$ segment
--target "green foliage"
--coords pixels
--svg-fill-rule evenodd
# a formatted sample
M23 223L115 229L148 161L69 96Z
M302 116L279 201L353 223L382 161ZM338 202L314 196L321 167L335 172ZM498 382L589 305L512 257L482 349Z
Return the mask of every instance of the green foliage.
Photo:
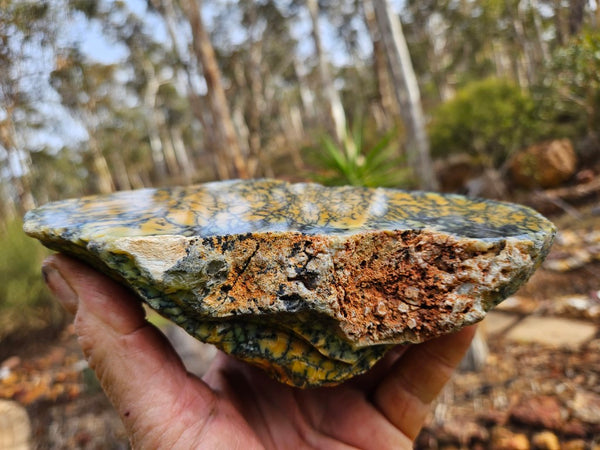
M49 149L42 149L30 154L33 167L31 189L34 197L40 204L55 200L80 196L87 192L85 188L85 181L88 176L87 172L81 161L81 155L76 153L74 150L68 147L64 147L58 151L53 151Z
M16 28L25 33L24 39L28 40L33 31L32 28L36 26L43 25L43 21L48 18L48 14L50 10L50 5L48 1L26 2L10 0L12 1L4 1L0 3L1 14L2 20L12 24Z
M349 133L346 140L341 146L330 136L326 135L321 140L321 145L314 149L318 165L324 169L322 173L314 174L313 178L326 185L347 185L371 187L397 187L409 184L409 172L402 160L398 155L398 145L394 139L395 133L390 131L370 146L366 142L363 125L355 125Z
M534 102L530 95L522 91L516 86L508 82L496 79L487 79L482 81L472 82L459 91L453 99L443 104L434 112L432 122L429 128L432 152L436 156L443 156L448 154L466 152L478 157L485 162L490 162L497 166L503 163L511 153L536 139L538 134L534 111Z
M51 298L50 294L43 281L40 270L42 260L48 253L39 243L24 234L21 221L15 220L0 227L0 278L2 282L0 286L0 339L14 333L26 333L27 330L44 328L48 326L55 326L62 323L64 315L56 302Z
M600 121L600 31L588 31L575 38L569 45L557 49L554 53L542 76L540 84L534 88L534 95L537 101L540 115L550 126L552 134L561 136L578 137L587 133L598 132Z
M98 2L95 0L69 0L68 4L71 9L75 11L79 11L83 13L86 17L91 18L95 17L98 12Z

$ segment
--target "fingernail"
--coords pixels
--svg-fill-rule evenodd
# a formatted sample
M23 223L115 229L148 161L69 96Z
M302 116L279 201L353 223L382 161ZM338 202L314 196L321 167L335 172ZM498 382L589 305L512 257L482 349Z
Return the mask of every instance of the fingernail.
M77 313L78 301L78 296L60 273L58 269L52 265L46 264L42 266L42 272L45 282L57 299L60 302L64 309L73 314Z

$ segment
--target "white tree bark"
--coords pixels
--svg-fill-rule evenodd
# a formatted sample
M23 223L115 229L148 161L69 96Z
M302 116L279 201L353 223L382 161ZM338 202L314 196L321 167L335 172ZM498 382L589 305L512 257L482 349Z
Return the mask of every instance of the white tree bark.
M548 61L550 56L547 43L543 37L543 31L542 24L540 16L539 6L537 0L529 0L529 6L532 12L535 30L539 48L541 53L542 61ZM600 0L598 0L598 4L600 8Z
M183 179L186 184L192 182L196 169L195 164L188 152L184 143L180 127L175 127L170 129L171 140L174 148L179 165L183 170Z
M295 56L293 62L295 72L298 82L300 98L302 105L304 114L304 118L310 122L314 121L315 115L315 109L314 98L313 94L308 85L306 78L302 72L301 64Z
M146 127L148 132L154 169L157 177L161 181L166 178L166 166L163 145L156 123L158 112L156 108L156 100L160 84L154 73L154 69L149 61L144 61L144 70L148 79L147 84L144 90L143 98L144 102Z
M218 146L217 153L221 156L220 163L229 167L232 178L249 178L249 172L246 160L242 152L235 129L224 88L222 83L220 70L217 62L216 55L203 21L200 0L185 0L181 5L190 25L192 36L192 47L198 61L201 65L203 74L207 87L207 93L208 105L212 116L214 129L213 131L218 138L217 142Z
M387 63L386 52L382 40L373 8L363 8L366 25L372 42L373 67L377 80L377 84L383 118L380 121L384 123L386 128L390 128L393 124L393 118L397 117L400 113L399 106L394 94Z
M8 157L7 171L15 189L17 197L16 200L16 207L20 212L24 212L35 207L36 205L31 189L31 179L32 167L30 154L21 146L17 145L17 132L14 124L12 108L5 108L6 119L0 121L0 149L4 149Z
M335 88L331 75L328 62L323 50L320 31L318 23L319 9L317 0L307 0L307 6L311 17L316 54L318 59L319 71L324 97L328 104L330 116L336 137L339 142L346 142L347 129L346 118L342 103L339 94Z
M405 38L399 18L391 8L388 0L365 0L365 8L373 7L374 9L381 36L386 50L391 77L394 83L394 89L401 111L402 118L405 125L407 137L406 148L408 161L418 179L419 187L428 190L435 190L439 188L431 160L429 140L425 128L425 120L421 104L420 91Z
M521 87L528 88L535 81L535 58L532 47L532 43L527 37L523 23L524 18L523 17L524 13L523 8L520 2L515 11L510 11L510 5L506 5L510 12L513 28L518 43L522 50L522 57L517 59L517 61L521 60L525 77L520 77L523 78L518 80Z
M204 139L205 147L211 149L216 173L219 179L238 178L247 178L249 174L247 163L240 146L221 80L221 75L218 67L214 50L207 31L204 26L201 10L201 0L188 0L176 2L172 0L151 0L152 5L163 15L167 29L173 45L173 50L180 60L185 63L185 70L189 91L191 106L195 116L201 122L204 133ZM182 34L178 29L177 15L176 7L178 7L191 28L192 41L187 43L192 58L181 48L186 46L178 39ZM195 91L195 76L203 76L207 86L207 93L204 99ZM197 68L202 67L202 74Z

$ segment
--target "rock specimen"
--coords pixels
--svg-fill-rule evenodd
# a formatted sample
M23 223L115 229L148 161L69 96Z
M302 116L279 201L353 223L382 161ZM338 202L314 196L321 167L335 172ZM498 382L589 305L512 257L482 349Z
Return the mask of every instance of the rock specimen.
M367 370L396 343L416 343L457 330L482 319L487 311L514 291L531 275L547 254L555 232L553 224L531 209L511 204L429 193L347 187L329 188L314 184L292 184L271 180L218 182L182 188L148 189L55 202L29 212L25 218L25 231L51 248L80 258L129 286L152 307L184 328L187 332L265 370L280 381L301 387L335 384Z
M569 139L562 139L538 143L527 148L519 152L511 159L509 168L513 179L519 186L527 188L550 188L559 186L573 176L577 168L577 156Z

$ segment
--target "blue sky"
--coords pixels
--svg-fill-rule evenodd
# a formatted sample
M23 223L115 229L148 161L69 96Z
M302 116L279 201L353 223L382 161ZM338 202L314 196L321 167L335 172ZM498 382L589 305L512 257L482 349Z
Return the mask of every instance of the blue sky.
M31 147L42 147L46 145L58 150L63 144L88 138L85 130L74 121L61 105L58 96L49 86L38 88L43 91L37 107L49 118L49 126L42 132L36 131L23 137ZM82 14L76 14L60 38L64 45L78 44L81 51L91 59L100 63L117 63L127 56L127 49L122 45L113 42L104 34L99 21L87 21ZM292 34L297 41L301 59L311 57L314 53L310 19L306 8L300 8L299 18L292 26ZM324 48L331 61L338 65L349 63L349 58L335 31L325 18L321 18L320 24ZM146 21L153 36L160 41L168 41L168 35L161 18L146 13L146 0L125 0L128 8ZM232 3L232 0L204 1L204 14L208 30L212 29L212 23L220 8ZM247 37L240 26L236 27L236 20L232 19L231 44L238 44ZM48 73L54 68L54 54L39 59L39 64L44 67L40 71ZM360 42L362 53L368 53L371 45L365 30L364 39ZM395 6L398 11L400 2L395 0Z
M92 22L91 26L84 19L74 24L69 33L70 37L79 42L84 53L100 63L113 63L126 56L126 49L110 42L102 32L99 22ZM308 11L301 7L299 19L292 26L292 33L299 44L298 49L302 58L310 55L315 51L311 36L311 26ZM323 38L323 44L328 55L334 64L343 64L348 62L343 45L337 38L335 30L327 22L325 18L321 18L320 25ZM157 40L168 40L167 33L161 20L146 14L146 2L142 0L125 0L131 11L146 19L148 24ZM210 30L215 16L218 12L216 5L220 4L222 6L232 2L225 0L209 2L204 2L204 17ZM241 43L246 37L245 33L232 27L231 34L231 44L236 45ZM360 44L363 52L369 52L371 43L365 38ZM402 3L397 1L391 3Z

